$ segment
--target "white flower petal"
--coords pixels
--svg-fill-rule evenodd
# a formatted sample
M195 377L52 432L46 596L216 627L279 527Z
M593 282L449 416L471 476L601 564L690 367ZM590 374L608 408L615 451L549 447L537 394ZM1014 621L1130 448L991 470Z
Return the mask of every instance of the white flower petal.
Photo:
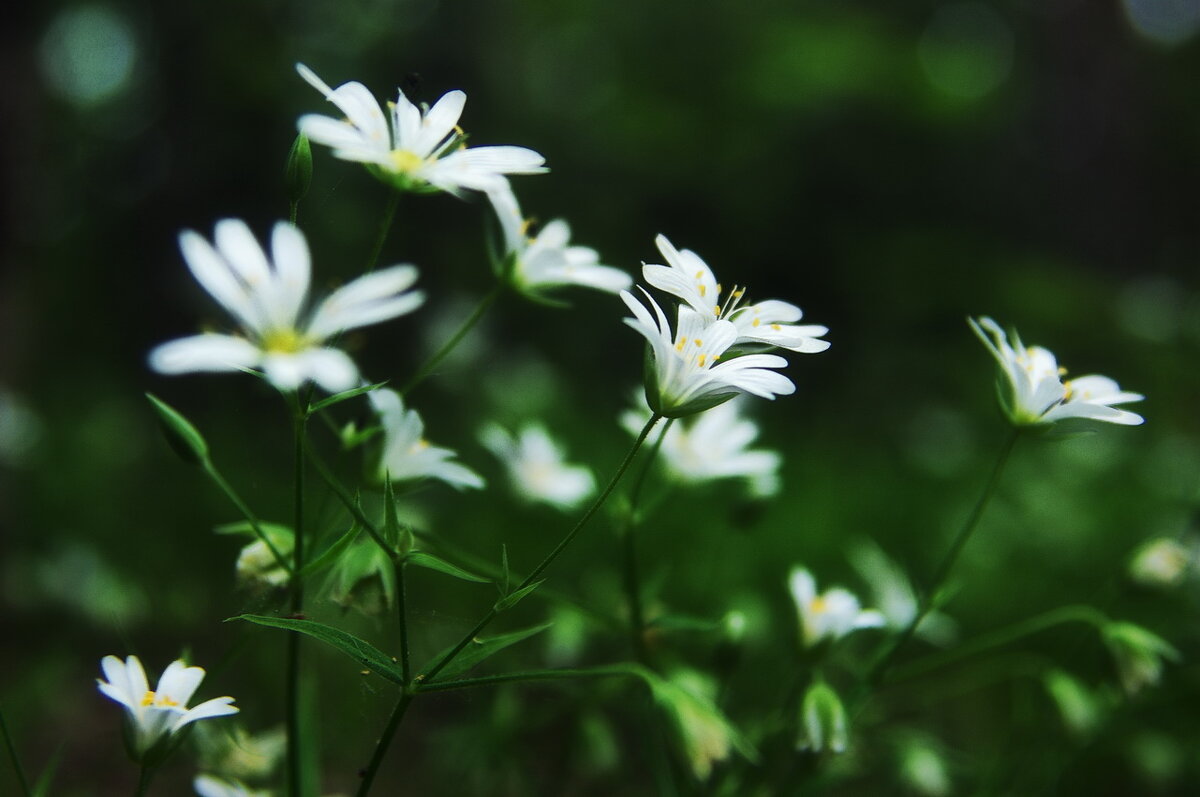
M398 265L362 276L334 292L321 304L308 325L307 334L315 339L323 340L343 331L381 322L415 310L424 300L423 294L418 292L402 293L417 280L418 270L410 265Z
M162 374L175 374L197 372L221 372L236 371L257 366L263 353L253 344L243 338L211 333L173 340L157 347L149 354L149 363L152 369Z

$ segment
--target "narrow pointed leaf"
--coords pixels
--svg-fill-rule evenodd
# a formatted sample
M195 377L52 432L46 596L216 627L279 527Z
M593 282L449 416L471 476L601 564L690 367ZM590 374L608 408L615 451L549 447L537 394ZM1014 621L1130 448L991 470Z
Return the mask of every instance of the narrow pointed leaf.
M362 530L358 523L354 523L350 528L312 560L302 569L301 576L308 577L323 570L335 562Z
M504 649L516 644L549 628L553 624L548 622L543 624L502 635L486 638L476 638L453 660L439 672L439 679L448 680L469 670L484 660ZM449 648L436 655L424 669L429 669L433 662L438 662L449 652Z
M419 551L414 551L409 553L405 559L405 563L433 570L463 580L478 583L488 583L490 579L473 574L447 562L430 553Z
M311 405L308 410L308 414L310 415L334 405L381 388L385 386L387 381L358 387L329 396Z
M500 599L495 605L496 612L504 611L513 607L525 597L537 589L546 579L542 579L507 595Z
M344 653L353 659L361 666L399 685L404 685L404 679L399 665L388 656L364 640L340 630L315 621L256 615L238 615L227 620L241 620L269 627L299 632L318 640Z

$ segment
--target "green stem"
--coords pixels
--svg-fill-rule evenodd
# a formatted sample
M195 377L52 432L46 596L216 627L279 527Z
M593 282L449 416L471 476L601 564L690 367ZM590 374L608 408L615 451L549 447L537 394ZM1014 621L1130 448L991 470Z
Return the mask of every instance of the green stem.
M26 797L32 797L32 793L13 740L10 733L2 710L0 710L0 732L3 736L13 769L22 791Z
M517 592L534 583L572 541L609 497L630 465L649 434L662 416L653 414L641 431L638 437L606 487L577 523L543 560L513 591ZM448 652L434 665L428 671L416 677L418 681L429 682L463 650L500 612L494 605L485 616Z
M290 574L293 572L292 564L287 559L270 540L257 517L209 459L205 458L201 463L204 472L226 496L246 519L257 537L268 549L278 565Z
M363 511L359 504L333 473L327 464L306 441L306 452L309 462L351 514L354 519L364 528L380 548L391 557L395 553L383 538L376 525Z
M405 683L409 683L411 679L409 643L407 619L406 597L405 562L403 558L394 559L394 564L396 580L397 609L400 643L400 659L402 678Z
M938 567L928 589L921 594L916 612L888 650L876 660L865 681L866 685L872 688L880 684L889 666L903 646L910 640L919 625L929 613L966 544L972 535L995 491L1012 450L1021 432L1021 427L1015 427L1004 443L983 491Z
M675 419L671 417L664 425L644 462L631 488L627 517L621 532L624 564L624 580L630 614L630 630L633 647L637 660L643 664L648 664L650 659L646 638L645 612L640 589L640 579L636 546L636 532L641 492L647 476L670 428Z
M304 480L306 441L307 400L302 403L298 399L293 420L294 442L294 525L293 566L291 582L291 610L294 617L302 616L304 600L304 586L302 576L304 565ZM290 794L299 797L302 787L302 763L300 753L301 710L299 681L301 665L300 656L301 634L289 634L286 677L287 707L287 754Z
M294 226L296 225L298 212L299 200L291 200L289 203L289 222Z
M382 250L391 228L399 201L400 191L390 190L386 207L378 228L375 241L369 254L366 265L365 272L370 274L377 266Z
M489 308L503 292L504 283L498 281L491 291L482 298L471 314L445 344L420 367L416 373L399 391L401 396L405 396L433 372L436 367L451 353L468 333L485 314Z
M976 637L950 650L931 655L898 669L889 682L893 683L914 678L952 663L1004 645L1059 625L1076 622L1090 625L1100 630L1109 622L1109 618L1096 608L1085 605L1071 605L1058 608Z
M140 771L139 778L135 793L135 797L144 797L148 792L149 785L156 771L154 767L148 766L143 764Z
M616 664L584 668L523 671L466 679L439 682L418 687L417 693L448 691L485 686L503 683L620 676L635 677L646 677L644 668L635 664Z
M386 727L378 742L368 766L364 771L360 785L355 797L365 797L368 793L386 752L410 704L415 696L413 692L405 691L396 705Z

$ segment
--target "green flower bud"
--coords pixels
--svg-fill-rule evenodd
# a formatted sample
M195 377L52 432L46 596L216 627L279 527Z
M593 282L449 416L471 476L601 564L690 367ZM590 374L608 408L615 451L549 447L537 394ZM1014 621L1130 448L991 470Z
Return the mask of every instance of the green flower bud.
M296 138L289 152L285 169L285 188L289 202L297 204L307 193L311 183L313 167L311 150L308 138L301 132Z
M798 749L806 749L816 753L828 750L835 753L843 753L848 747L848 729L845 709L841 700L834 690L822 681L817 681L810 686L803 699L801 709L801 727L797 745Z

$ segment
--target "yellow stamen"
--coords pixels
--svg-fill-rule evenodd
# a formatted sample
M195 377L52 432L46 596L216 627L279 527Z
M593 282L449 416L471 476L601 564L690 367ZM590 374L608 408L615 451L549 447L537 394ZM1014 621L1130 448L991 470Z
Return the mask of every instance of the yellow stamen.
M703 275L703 271L697 271L694 276L694 279L698 279L697 280L701 279Z
M696 346L700 346L704 344L703 343L701 339L697 338L695 340L694 338L694 343Z
M761 320L757 317L753 319L752 323L752 327L757 327L761 324Z
M702 298L706 296L706 287L703 283L698 286L699 293Z
M285 328L272 330L263 335L261 343L264 350L275 353L295 353L308 348L310 341L296 330L291 328Z
M822 596L816 596L810 601L809 605L810 613L819 614L826 612L828 608L827 600Z
M776 324L771 324L771 328L776 331L778 331L782 328L780 324L774 323Z
M705 367L707 360L707 354L701 353L698 358L697 364L701 367Z
M390 155L394 170L398 173L409 174L413 173L422 167L426 163L421 157L408 150L398 149L391 151Z

